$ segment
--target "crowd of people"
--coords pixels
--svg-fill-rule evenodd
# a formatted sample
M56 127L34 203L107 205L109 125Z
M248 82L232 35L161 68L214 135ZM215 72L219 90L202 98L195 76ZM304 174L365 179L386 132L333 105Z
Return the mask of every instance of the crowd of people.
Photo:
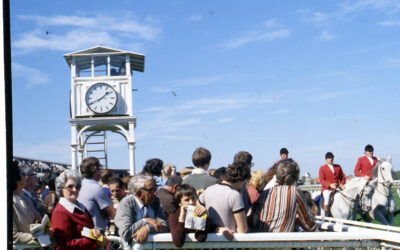
M104 170L96 157L88 157L81 162L79 172L66 170L60 174L50 174L42 178L46 188L39 190L38 179L32 167L26 164L21 165L15 160L11 173L11 183L13 194L13 244L38 244L37 240L30 232L30 225L40 221L46 214L51 220L50 238L57 249L92 249L105 248L109 245L108 235L119 236L127 247L133 242L145 243L150 233L170 232L174 243L178 248L184 244L186 233L194 232L197 241L205 241L208 233L219 233L229 240L233 239L235 233L260 232L318 231L314 218L317 211L309 193L300 190L296 184L299 178L300 168L294 160L288 157L289 153L285 147L280 150L281 159L265 172L260 170L252 171L252 155L245 151L238 152L230 165L213 170L209 169L212 156L210 151L200 146L192 155L193 167L187 167L178 172L173 164L164 164L161 159L154 158L147 161L141 173L123 178L112 174L111 170ZM334 155L329 151L325 156L327 165L321 166L319 173L322 188L321 192L325 198L324 209L330 194L335 188L342 188L346 181L341 167L333 163ZM358 160L355 170L357 176L371 177L371 169L376 162L371 144L365 147L365 156ZM193 214L201 218L205 218L205 226L200 229L193 229L185 224L189 205L193 208ZM91 229L92 237L86 237L82 232Z

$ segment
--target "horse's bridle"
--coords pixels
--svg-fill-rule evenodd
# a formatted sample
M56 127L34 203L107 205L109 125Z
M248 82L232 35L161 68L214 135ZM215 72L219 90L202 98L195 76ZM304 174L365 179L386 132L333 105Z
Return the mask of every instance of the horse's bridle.
M382 182L378 182L377 180L377 184L382 184L386 189L387 187L387 193L383 193L379 191L380 190L375 188L375 192L376 191L380 194L387 198L392 197L392 194L390 189L390 185L386 184L385 176L383 174L382 169L380 166L379 170L383 180Z
M345 198L351 202L355 203L353 204L357 204L358 201L360 205L356 206L352 206L352 205L345 202L348 207L353 211L355 211L361 214L366 213L371 210L371 205L366 205L364 206L362 197L365 196L365 189L368 185L369 182L366 182L366 183L361 191L357 194L355 198L350 197L345 194L340 190L339 193ZM365 208L365 209L362 208L366 207Z

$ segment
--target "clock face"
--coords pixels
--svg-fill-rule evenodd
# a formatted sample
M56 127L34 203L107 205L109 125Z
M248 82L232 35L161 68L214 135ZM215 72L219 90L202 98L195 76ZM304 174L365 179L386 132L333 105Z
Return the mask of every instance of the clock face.
M117 98L118 100L117 94L113 87L108 84L104 83L96 83L91 86L87 91L85 96L85 100L88 108L95 113L102 114L108 113L109 112L114 108L117 103Z

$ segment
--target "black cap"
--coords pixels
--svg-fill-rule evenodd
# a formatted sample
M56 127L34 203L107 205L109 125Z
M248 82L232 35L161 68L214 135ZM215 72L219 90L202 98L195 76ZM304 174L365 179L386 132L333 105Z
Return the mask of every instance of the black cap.
M288 148L281 148L280 150L280 154L288 154L289 153L287 149Z
M332 160L334 157L334 156L332 152L327 152L325 155L325 159L331 158Z
M374 149L372 145L369 144L365 146L365 151L372 152L374 151Z

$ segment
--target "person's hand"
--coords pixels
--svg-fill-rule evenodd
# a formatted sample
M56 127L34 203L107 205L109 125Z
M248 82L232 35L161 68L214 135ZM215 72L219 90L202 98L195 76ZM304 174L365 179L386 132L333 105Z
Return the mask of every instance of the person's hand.
M344 187L341 183L339 186L340 191L341 190L345 189L344 188Z
M157 221L156 219L150 218L145 218L145 219L148 223L148 224L152 225L155 229L156 232L160 232L162 230L163 226L161 223L162 222Z
M93 236L97 238L101 235L101 234L100 230L95 228L94 230L93 228Z
M337 188L337 184L336 183L332 183L331 185L330 183L330 188L335 189Z
M200 189L196 191L198 197L199 196L204 192L204 189Z
M144 243L148 240L147 239L149 232L149 230L147 226L144 226L142 227L135 232L132 236L132 238L136 238L136 241L139 243Z
M233 240L234 236L234 232L228 228L224 227L218 227L216 231L218 235L219 234L222 234L226 239L230 241Z
M178 221L179 222L183 223L184 221L185 223L186 212L187 206L181 206L180 209L180 215Z
M199 204L197 204L194 210L194 213L195 215L200 217L202 215L207 211L205 207Z

